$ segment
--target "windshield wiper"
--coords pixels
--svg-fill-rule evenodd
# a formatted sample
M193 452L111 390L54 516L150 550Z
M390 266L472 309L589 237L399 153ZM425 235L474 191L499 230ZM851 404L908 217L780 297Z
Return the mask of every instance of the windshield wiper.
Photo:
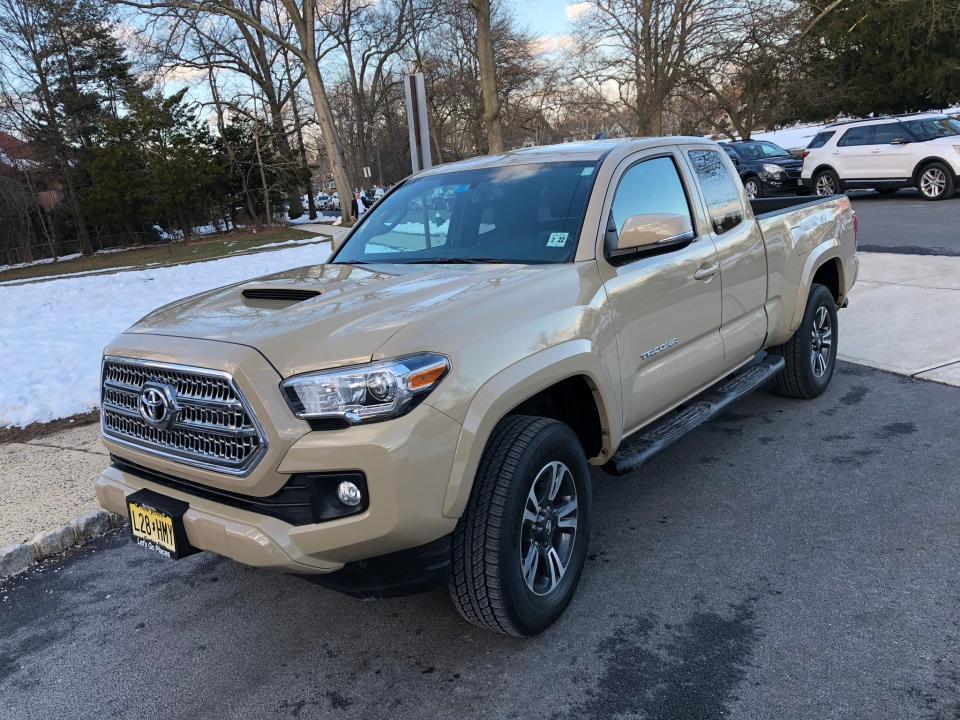
M427 258L405 261L404 264L504 264L503 259L482 257L474 258L464 258L454 257L452 258Z

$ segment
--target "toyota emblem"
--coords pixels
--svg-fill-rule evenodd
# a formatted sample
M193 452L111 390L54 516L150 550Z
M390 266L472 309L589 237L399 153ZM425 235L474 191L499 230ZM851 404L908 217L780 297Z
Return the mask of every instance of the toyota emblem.
M169 385L157 383L147 383L142 387L138 401L139 413L150 426L156 428L167 428L174 422L179 411L175 398L175 389Z

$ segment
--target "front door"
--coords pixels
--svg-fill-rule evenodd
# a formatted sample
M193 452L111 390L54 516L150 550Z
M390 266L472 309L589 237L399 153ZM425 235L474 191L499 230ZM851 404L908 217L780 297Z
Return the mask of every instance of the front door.
M721 290L718 256L699 205L690 201L691 179L684 163L671 152L658 152L654 150L632 156L621 163L614 175L605 204L604 217L612 217L611 227L621 232L628 217L669 213L687 217L696 235L692 241L659 254L640 253L613 258L599 248L597 260L614 314L620 360L624 415L624 429L627 434L713 380L723 371L723 348L719 330L721 321Z

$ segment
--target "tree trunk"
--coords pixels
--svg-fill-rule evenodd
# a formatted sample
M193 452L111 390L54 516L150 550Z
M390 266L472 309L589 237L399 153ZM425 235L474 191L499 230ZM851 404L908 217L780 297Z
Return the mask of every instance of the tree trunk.
M324 139L328 159L340 197L341 219L346 223L353 219L350 199L353 195L353 183L348 169L346 165L342 148L329 102L317 63L304 62L305 72L314 102L316 118Z
M491 36L491 13L489 0L470 0L470 6L476 16L477 30L477 51L488 141L488 153L493 154L503 153L505 151L496 79L496 67Z

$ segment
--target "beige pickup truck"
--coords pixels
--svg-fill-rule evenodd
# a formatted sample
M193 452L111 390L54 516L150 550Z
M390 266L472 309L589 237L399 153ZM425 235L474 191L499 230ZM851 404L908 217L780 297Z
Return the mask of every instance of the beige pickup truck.
M597 141L525 149L438 167L400 182L362 218L325 265L298 268L183 299L148 315L106 347L102 367L102 433L113 462L96 483L102 505L130 517L133 541L173 559L204 549L258 567L282 570L358 596L389 596L447 583L452 600L467 621L516 636L540 633L564 611L580 579L592 524L591 483L603 476L588 466L626 474L741 396L766 383L788 398L815 398L829 385L837 356L837 314L857 276L856 217L846 196L749 201L726 154L715 143L691 137Z

